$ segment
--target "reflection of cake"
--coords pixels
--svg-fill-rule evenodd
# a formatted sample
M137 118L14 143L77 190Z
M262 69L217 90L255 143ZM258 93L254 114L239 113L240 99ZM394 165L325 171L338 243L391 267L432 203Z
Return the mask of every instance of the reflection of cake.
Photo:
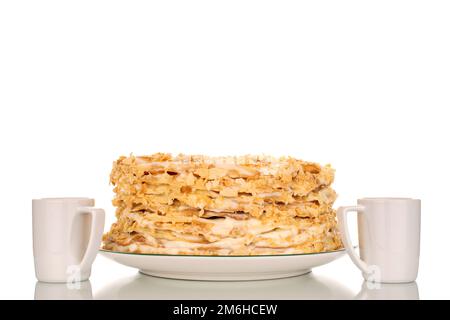
M336 230L335 213L332 206L337 194L330 188L335 173L331 167L289 158L279 158L248 156L236 157L172 156L168 154L155 154L150 156L136 157L121 157L114 163L111 179L116 195L113 203L117 208L117 221L104 236L104 249L124 252L203 255L244 255L306 253L329 251L341 248L341 242Z

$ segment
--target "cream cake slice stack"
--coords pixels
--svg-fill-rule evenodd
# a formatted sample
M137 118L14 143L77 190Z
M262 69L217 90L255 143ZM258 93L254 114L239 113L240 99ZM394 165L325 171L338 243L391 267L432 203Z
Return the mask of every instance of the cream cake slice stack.
M139 156L121 157L114 163L110 178L114 188L115 196L113 203L116 208L117 220L103 238L103 248L107 250L138 253L201 255L259 255L312 253L337 250L343 247L337 230L335 212L332 207L337 195L330 186L334 178L334 170L329 166L321 166L315 163L298 160L290 157L276 158L261 156L215 157L180 155L174 157L169 154L158 153L150 156Z

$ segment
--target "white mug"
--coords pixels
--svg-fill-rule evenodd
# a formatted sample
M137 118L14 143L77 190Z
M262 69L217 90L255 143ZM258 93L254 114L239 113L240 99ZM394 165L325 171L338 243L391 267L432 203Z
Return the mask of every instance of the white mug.
M75 282L87 280L91 272L91 266L99 249L104 228L105 214L103 209L94 208L95 199L83 198L45 198L43 199L33 199L32 204L33 234L33 248L36 276L39 281L48 282Z
M362 272L365 279L370 282L393 283L402 283L415 281L418 273L420 246L420 226L421 204L420 200L407 198L364 198L358 200L358 205L339 208L337 212L338 224L344 245L351 259ZM357 212L359 247L360 256L358 256L353 247L350 238L347 223L347 213L353 211Z

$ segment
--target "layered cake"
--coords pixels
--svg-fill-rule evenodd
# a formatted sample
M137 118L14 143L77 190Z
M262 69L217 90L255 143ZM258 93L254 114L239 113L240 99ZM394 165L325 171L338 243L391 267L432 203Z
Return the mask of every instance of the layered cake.
M137 253L201 255L263 255L312 253L337 250L342 247L336 224L335 212L332 207L337 195L331 187L334 177L334 171L329 165L323 166L289 157L275 158L264 156L214 157L164 154L159 153L154 155L121 157L114 163L110 178L115 194L114 203L117 220L103 238L103 248L108 250Z

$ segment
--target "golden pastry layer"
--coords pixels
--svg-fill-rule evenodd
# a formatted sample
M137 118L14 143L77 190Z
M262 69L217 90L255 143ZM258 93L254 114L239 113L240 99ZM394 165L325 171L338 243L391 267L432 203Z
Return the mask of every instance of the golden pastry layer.
M110 180L114 186L117 221L103 238L105 249L117 251L150 253L218 255L239 255L305 253L336 250L342 246L336 230L335 213L332 208L336 195L330 186L334 177L334 170L329 166L324 166L291 158L276 158L250 156L236 157L173 156L161 153L143 157L121 157L114 164Z

